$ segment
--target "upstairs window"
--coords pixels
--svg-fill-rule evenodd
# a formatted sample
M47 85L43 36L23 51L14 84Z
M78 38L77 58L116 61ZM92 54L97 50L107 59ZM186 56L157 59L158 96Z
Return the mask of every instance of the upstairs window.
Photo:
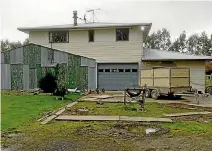
M94 42L94 30L89 30L88 32L89 42Z
M67 31L51 31L53 32L49 32L49 42L52 43L68 43L69 41L69 32Z
M116 41L129 41L129 29L127 28L123 28L125 29L116 29Z

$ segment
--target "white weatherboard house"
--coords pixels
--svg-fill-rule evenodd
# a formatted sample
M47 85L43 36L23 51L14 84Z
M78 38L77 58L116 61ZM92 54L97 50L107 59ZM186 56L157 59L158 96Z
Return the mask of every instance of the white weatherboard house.
M170 61L175 61L176 58L169 57L169 53L163 58L157 58L158 52L153 50L143 50L143 44L151 28L152 23L91 23L77 24L77 15L75 11L74 16L74 23L72 24L51 26L35 27L24 27L17 29L28 34L30 43L33 43L69 52L78 55L80 55L96 59L97 65L97 88L104 88L107 90L122 90L129 85L136 85L140 83L140 72L141 68L145 68L147 66L151 66L150 62L157 62L159 60L170 63ZM204 62L211 59L211 57L199 56L201 57L190 58L193 56L183 55L180 66L183 60L186 66L192 67L191 78L192 79L191 84L194 83L198 85L198 88L204 91L205 69ZM150 55L145 51L151 51ZM155 56L157 59L151 58L151 56ZM188 56L190 60L186 60ZM145 63L141 60L144 59ZM198 75L198 77L192 77Z

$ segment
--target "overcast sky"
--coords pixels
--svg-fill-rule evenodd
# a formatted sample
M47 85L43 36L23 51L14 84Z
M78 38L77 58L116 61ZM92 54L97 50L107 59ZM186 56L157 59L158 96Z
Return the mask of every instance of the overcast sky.
M120 0L1 0L0 10L1 18L1 25L0 27L1 31L0 38L6 39L6 38L12 41L16 41L18 40L22 41L29 36L17 30L18 27L51 25L68 24L73 22L72 14L73 10L78 10L78 17L83 17L86 10L95 8L100 8L100 10L96 12L97 21L102 22L123 22L152 23L152 27L151 32L163 28L167 28L170 32L173 38L177 36L184 30L189 34L197 32L205 31L209 34L212 34L212 1L180 1L176 2L172 1L136 1L132 0L128 1ZM88 13L87 19L90 18Z

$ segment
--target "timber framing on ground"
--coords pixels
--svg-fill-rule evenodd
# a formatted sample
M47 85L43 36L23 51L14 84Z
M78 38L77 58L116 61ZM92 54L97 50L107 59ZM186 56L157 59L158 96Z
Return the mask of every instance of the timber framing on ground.
M46 116L38 120L39 121L41 121L41 124L47 124L48 123L63 113L66 109L67 108L69 108L73 106L79 102L73 102L69 104L64 107L63 107L58 110L51 112L53 113L48 116Z

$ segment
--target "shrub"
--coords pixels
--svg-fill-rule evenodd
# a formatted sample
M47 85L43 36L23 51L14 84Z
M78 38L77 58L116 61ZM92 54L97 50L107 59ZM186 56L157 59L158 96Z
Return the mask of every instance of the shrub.
M47 73L39 82L39 88L45 92L46 93L54 93L57 88L57 86L56 77L51 74L52 73Z

